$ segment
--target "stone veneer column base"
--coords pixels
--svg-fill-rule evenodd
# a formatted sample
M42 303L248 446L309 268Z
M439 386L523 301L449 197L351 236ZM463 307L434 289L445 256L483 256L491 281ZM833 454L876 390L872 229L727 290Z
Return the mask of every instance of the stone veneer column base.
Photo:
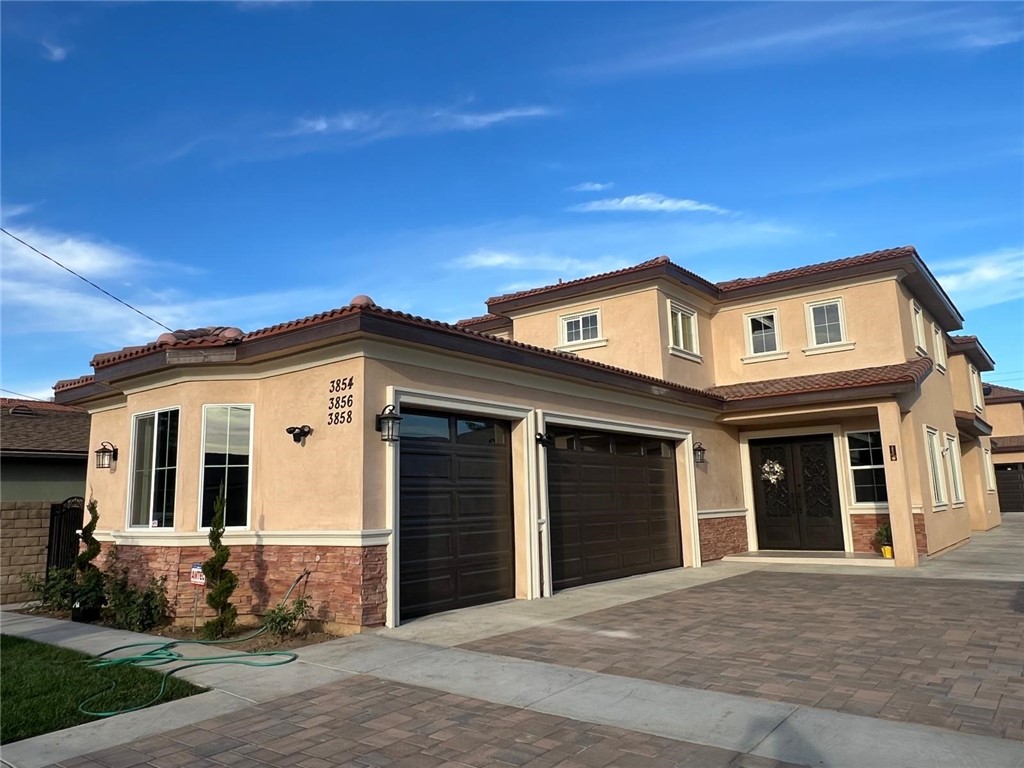
M720 559L724 556L748 551L746 519L743 515L731 517L707 518L699 518L698 523L702 563Z
M256 624L259 616L282 601L293 583L305 570L311 571L308 579L297 586L292 596L303 594L311 601L314 620L324 621L326 628L349 631L384 626L386 606L386 545L360 547L268 545L230 545L231 555L227 565L238 577L239 583L230 601L238 608L240 624ZM118 545L118 560L128 566L137 582L144 583L150 578L165 576L170 613L176 624L190 624L196 587L190 583L191 566L206 560L212 552L208 546L162 546ZM199 599L199 622L214 615L201 592ZM112 544L104 543L104 554L96 561L102 564Z

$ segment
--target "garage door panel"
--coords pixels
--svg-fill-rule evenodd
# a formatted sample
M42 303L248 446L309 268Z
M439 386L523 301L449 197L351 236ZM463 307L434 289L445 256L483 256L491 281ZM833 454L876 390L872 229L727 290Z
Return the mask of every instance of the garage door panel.
M409 416L415 432L407 437L404 427L400 444L399 543L399 614L404 619L514 596L513 529L512 525L510 425L488 418L473 419L452 414L430 413L403 410L403 417Z
M675 472L671 446L663 441L639 436L576 434L569 428L557 428L554 446L547 451L553 585L557 589L682 565ZM594 449L586 452L574 450L578 444ZM627 455L615 453L620 442Z
M1000 508L1002 514L1024 513L1024 463L1006 463L995 465L995 471Z

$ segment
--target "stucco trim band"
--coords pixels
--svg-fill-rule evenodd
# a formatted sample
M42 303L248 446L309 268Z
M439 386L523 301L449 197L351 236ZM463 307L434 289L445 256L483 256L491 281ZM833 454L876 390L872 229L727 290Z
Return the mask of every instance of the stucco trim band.
M251 545L330 546L361 547L387 545L391 529L362 530L284 531L239 531L225 530L222 541L227 545ZM110 541L120 545L135 546L177 547L198 546L208 544L208 532L152 533L145 531L114 531L110 532L97 532L96 537L99 541Z
M733 517L745 517L749 511L744 508L739 509L702 510L698 510L697 514L700 519L709 519Z

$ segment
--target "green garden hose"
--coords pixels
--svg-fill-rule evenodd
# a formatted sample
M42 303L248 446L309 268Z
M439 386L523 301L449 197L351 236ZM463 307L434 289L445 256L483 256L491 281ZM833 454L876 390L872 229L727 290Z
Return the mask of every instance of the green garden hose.
M213 645L242 642L258 637L267 631L267 627L263 626L246 636L225 640L177 640L166 642L155 641L129 644L112 648L85 662L95 667L104 668L130 664L141 667L155 667L187 660L175 647L187 645ZM289 663L297 659L297 654L289 651L268 651L253 653L234 653L196 659L190 659L190 663L178 666L163 673L157 694L145 703L112 711L92 711L87 708L91 702L116 690L117 682L112 680L106 689L90 696L78 705L78 711L86 715L97 717L108 717L140 710L151 706L161 699L166 691L169 678L174 674L189 668L220 664L235 664L253 667L272 667ZM110 654L128 649L155 646L146 652L114 658L107 658ZM297 577L286 594L282 604L286 604L292 592L302 579L311 573L307 570Z

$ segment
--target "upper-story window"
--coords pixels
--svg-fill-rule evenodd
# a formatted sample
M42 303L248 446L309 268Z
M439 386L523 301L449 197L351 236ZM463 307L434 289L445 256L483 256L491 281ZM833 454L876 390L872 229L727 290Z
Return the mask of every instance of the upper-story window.
M811 339L811 346L820 346L838 344L845 342L842 302L839 298L827 301L807 305Z
M938 431L930 427L926 427L926 442L928 462L928 470L931 482L933 502L935 506L944 506L946 502L946 495L945 476L939 443Z
M932 328L934 357L938 370L943 374L947 368L947 358L945 341L942 330L937 323L933 323Z
M603 344L604 340L601 333L601 314L599 309L593 309L582 312L560 316L559 320L560 326L560 346L598 346Z
M209 527L214 515L214 505L218 495L223 487L226 502L224 527L248 527L251 467L252 406L246 405L206 405L204 409L204 426L201 511L201 527Z
M129 527L173 527L175 502L179 412L176 408L134 415L133 423L133 439L129 515Z
M927 355L927 351L925 333L925 325L924 314L922 309L916 302L912 304L913 316L914 339L917 353L920 355Z
M671 301L669 306L670 328L670 345L673 350L688 353L692 355L699 355L699 350L697 330L697 317L695 311L677 303Z
M979 412L983 411L984 407L982 388L979 372L975 366L969 365L969 373L971 392L974 409Z
M944 452L948 461L949 465L951 483L952 499L954 503L964 503L963 478L960 457L960 448L958 440L956 436L952 434L946 433L945 438L946 446Z
M749 352L753 355L758 355L778 352L780 348L780 335L778 331L778 314L774 310L769 312L747 315Z

